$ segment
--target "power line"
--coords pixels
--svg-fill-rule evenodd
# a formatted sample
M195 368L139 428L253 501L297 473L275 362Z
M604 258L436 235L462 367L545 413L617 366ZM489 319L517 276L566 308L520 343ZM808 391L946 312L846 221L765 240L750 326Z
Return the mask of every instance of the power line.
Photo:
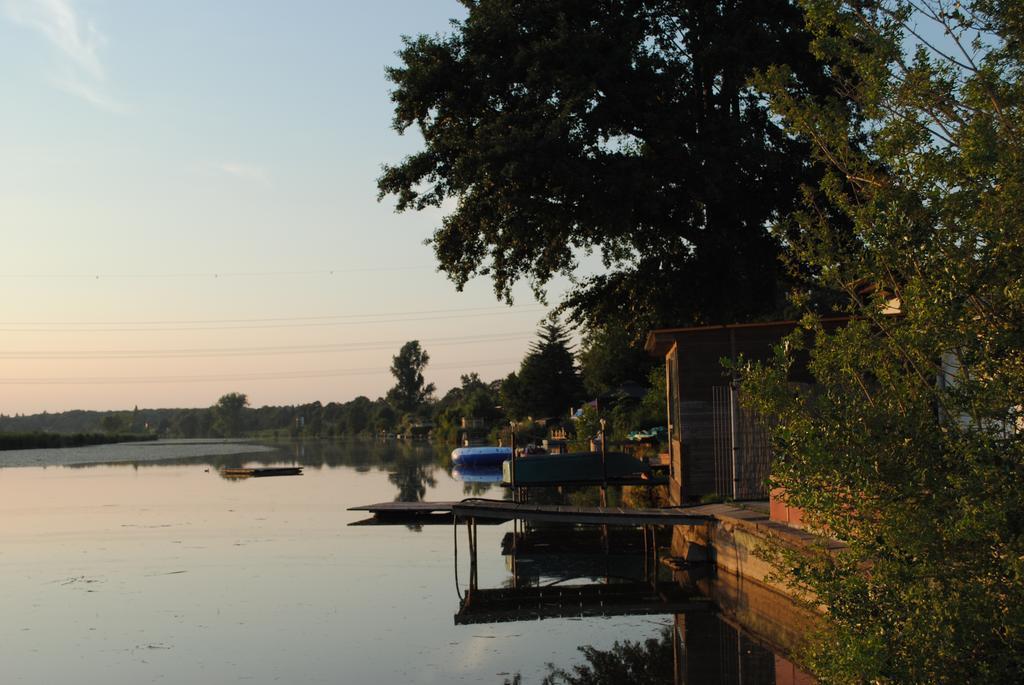
M30 328L6 327L0 328L0 332L15 333L96 333L119 332L170 332L224 330L242 330L325 327L444 320L498 316L511 314L536 313L537 309L532 310L519 309L490 312L484 311L437 316L411 316L402 318L303 322L233 325L163 326L88 328L71 327L65 328Z
M186 348L168 349L72 351L68 350L42 351L25 350L0 352L0 360L95 360L199 358L259 356L302 354L336 351L348 352L385 350L403 344L405 340L339 343L311 345L222 348ZM528 339L534 336L529 333L499 333L495 334L428 339L420 341L425 346L437 347Z
M163 384L217 382L294 380L299 379L352 376L363 375L384 375L389 373L389 369L378 367L258 373L250 374L182 376L144 377L121 377L115 378L103 377L25 378L0 378L0 385L90 385ZM482 360L436 365L432 366L433 370L471 369L489 366L498 366L518 363L517 360Z
M36 273L0 274L0 278L15 279L84 279L91 280L114 279L187 279L191 278L202 279L283 277L310 276L332 276L353 273L434 270L434 266L409 266L343 267L331 269L292 270L278 271L255 271L233 272L228 271L204 272L134 273L76 273L54 274Z
M546 305L532 304L512 307L500 305L464 308L453 308L391 312L316 315L312 316L272 317L232 319L177 319L155 320L93 321L4 321L1 325L36 325L43 326L88 325L176 325L199 324L227 324L281 322L293 322L365 318L370 317L391 317L430 314L483 312L492 311L505 312L544 309Z

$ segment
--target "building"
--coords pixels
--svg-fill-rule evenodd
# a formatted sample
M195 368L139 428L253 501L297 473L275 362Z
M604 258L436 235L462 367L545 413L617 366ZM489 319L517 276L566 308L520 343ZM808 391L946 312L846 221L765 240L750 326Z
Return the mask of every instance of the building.
M645 346L648 353L665 359L671 500L676 504L689 504L712 498L739 500L769 500L767 481L770 472L771 452L766 426L771 417L761 417L743 407L741 399L743 390L730 366L743 360L766 361L783 338L797 327L797 321L770 322L660 329L649 332ZM776 493L772 508L773 519L799 524L799 513L786 508L780 494ZM798 359L790 370L793 383L812 383L805 359ZM849 321L845 316L823 320L826 329L839 327Z

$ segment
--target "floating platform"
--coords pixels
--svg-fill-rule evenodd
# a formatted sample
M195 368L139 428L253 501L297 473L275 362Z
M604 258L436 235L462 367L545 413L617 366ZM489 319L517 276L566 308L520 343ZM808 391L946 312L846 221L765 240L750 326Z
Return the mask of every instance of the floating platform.
M254 468L225 468L220 471L221 475L232 478L263 477L276 476L285 476L302 475L303 467L276 467Z
M512 483L516 486L535 486L585 484L643 484L654 485L667 483L667 478L656 479L651 476L651 466L645 461L623 452L609 451L603 455L599 452L577 452L562 454L545 454L529 455L503 462L502 467L503 483Z

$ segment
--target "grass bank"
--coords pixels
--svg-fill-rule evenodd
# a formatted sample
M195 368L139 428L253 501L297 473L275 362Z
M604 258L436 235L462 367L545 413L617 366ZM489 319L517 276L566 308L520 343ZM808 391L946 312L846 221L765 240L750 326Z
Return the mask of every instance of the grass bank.
M142 442L155 441L157 437L151 434L125 434L81 433L65 434L37 432L15 433L0 433L0 450L11 450L53 448L74 447L129 442Z

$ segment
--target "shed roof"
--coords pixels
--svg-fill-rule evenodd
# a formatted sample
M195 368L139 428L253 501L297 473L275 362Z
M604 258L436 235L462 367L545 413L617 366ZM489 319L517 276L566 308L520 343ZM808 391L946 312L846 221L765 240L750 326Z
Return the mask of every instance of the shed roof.
M649 332L645 342L645 349L651 356L662 357L670 350L673 344L685 340L707 342L715 340L727 340L730 333L735 334L743 332L752 334L769 332L760 329L778 329L774 331L780 336L793 329L800 323L796 320L777 320L779 321L755 322L656 329ZM822 318L824 324L837 324L849 321L849 316Z

